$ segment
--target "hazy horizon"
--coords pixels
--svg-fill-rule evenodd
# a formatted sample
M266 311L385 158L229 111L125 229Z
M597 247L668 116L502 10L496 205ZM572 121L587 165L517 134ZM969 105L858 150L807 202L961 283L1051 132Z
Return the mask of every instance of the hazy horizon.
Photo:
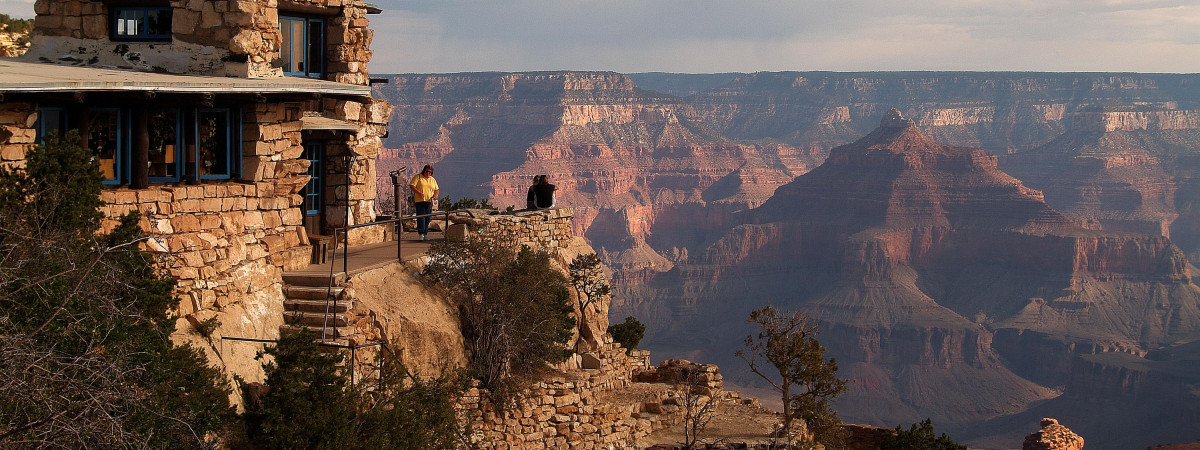
M1030 1L930 0L921 2L808 0L803 2L755 0L740 2L664 0L651 2L628 0L562 2L519 0L477 2L458 0L377 0L384 13L370 16L375 34L372 73L518 72L572 70L587 71L697 73L784 71L882 72L892 71L1081 72L1200 73L1200 4L1187 0ZM0 0L0 12L19 17L33 17L33 0Z

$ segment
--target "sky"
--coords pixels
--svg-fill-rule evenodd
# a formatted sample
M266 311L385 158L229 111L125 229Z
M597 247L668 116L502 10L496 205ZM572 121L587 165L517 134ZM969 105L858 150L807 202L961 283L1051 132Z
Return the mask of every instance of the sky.
M372 73L433 73L483 71L587 70L705 73L799 70L864 71L919 70L1163 72L1200 74L1200 0L561 0L375 0L385 12L370 17L374 33ZM0 0L0 13L31 18L33 0Z

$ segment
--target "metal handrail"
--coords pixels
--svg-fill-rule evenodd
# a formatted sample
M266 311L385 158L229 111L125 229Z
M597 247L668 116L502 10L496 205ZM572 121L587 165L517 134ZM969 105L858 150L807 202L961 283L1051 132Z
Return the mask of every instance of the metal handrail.
M448 230L450 222L450 214L465 213L473 219L474 213L466 209L456 210L440 211L427 214L404 216L335 228L334 233L335 238L340 233L343 239L341 243L343 267L342 273L348 276L348 256L349 244L348 234L350 230L372 226L394 224L397 246L397 260L402 260L403 226L404 221L428 217L443 216L445 221L443 232L444 236ZM336 263L337 245L335 241L334 250L335 261L331 262L322 330L322 341L327 340L330 311L332 303L332 289L334 281L334 267Z

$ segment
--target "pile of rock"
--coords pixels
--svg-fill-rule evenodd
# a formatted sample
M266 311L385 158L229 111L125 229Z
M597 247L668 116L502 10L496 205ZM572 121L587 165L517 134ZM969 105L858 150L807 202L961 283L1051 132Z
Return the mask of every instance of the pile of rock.
M699 394L712 396L719 392L723 389L723 378L716 364L703 364L695 363L685 360L668 359L663 361L658 367L637 374L636 381L651 383L682 384L689 384L698 389Z
M1040 423L1042 428L1026 437L1022 446L1022 450L1081 450L1084 446L1084 439L1059 423L1055 418L1043 418Z

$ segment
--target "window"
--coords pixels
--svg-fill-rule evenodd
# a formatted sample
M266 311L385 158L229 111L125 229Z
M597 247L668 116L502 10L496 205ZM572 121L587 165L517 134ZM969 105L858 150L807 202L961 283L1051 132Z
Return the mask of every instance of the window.
M322 194L324 181L322 177L323 171L321 164L323 159L323 142L304 142L305 154L305 158L311 162L308 171L310 179L301 192L304 199L304 210L306 215L315 215L319 214L322 206Z
M150 108L147 115L148 150L146 163L149 182L175 182L183 180L229 179L241 171L241 121L240 110L228 108ZM88 108L86 120L87 143L98 159L106 184L129 183L133 174L133 123L136 116L132 108ZM68 109L59 107L38 108L38 121L36 125L40 143L50 132L64 133L69 119L73 123L84 120L68 114Z
M149 181L156 182L163 182L178 181L180 171L179 156L182 138L180 132L182 118L179 109L159 109L151 111L148 118L149 148L148 160L149 168Z
M88 110L88 146L99 160L101 171L104 177L105 183L112 184L117 183L123 167L121 157L127 153L123 151L123 145L127 142L123 137L129 133L122 133L122 115L120 109L112 108L97 108Z
M68 118L66 108L50 107L41 107L37 109L37 124L35 125L37 132L37 142L44 144L46 137L53 132L57 132L58 136L64 136L68 129Z
M231 121L232 111L228 109L198 109L188 115L188 122L191 126L188 130L185 156L189 178L196 179L219 179L230 178L235 168L234 164L238 148L236 134L238 130L230 125L238 121Z
M112 38L120 40L171 40L171 31L172 9L168 7L113 7L113 17Z
M282 37L281 57L285 74L297 76L322 77L324 69L324 54L325 40L324 21L319 19L280 16L280 30Z

